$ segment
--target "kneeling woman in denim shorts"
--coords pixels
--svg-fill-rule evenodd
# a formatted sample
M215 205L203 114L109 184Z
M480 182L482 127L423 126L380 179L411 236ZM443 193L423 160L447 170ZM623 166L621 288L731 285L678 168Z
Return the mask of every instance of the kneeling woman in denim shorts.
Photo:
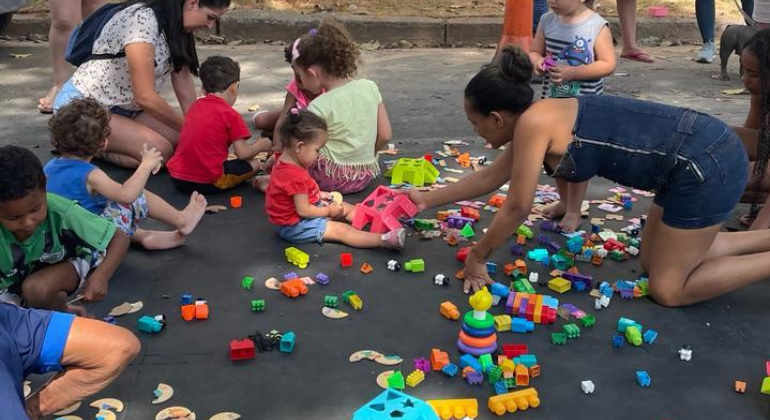
M498 65L484 69L471 80L465 91L465 111L477 134L496 147L511 143L493 164L444 189L423 193L412 190L408 195L423 209L490 193L510 179L512 192L494 219L486 234L470 252L465 263L465 290L477 289L490 281L484 262L494 250L505 243L529 215L542 166L551 175L572 182L583 182L595 176L601 176L629 187L656 191L656 198L650 208L643 234L642 268L649 274L649 290L655 300L665 306L686 305L709 299L770 276L770 231L727 233L718 232L741 196L748 177L747 155L741 142L729 127L717 119L694 111L643 101L605 96L590 96L567 99L546 99L533 103L529 81L532 69L526 54L508 47L502 54Z

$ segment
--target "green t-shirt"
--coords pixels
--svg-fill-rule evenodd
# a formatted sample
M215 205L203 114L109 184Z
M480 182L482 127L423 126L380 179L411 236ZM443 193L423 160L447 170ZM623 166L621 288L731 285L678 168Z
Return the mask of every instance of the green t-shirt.
M83 259L92 265L102 257L116 230L115 224L89 212L74 202L48 192L47 197L47 217L37 228L33 234L23 242L19 242L11 232L0 225L0 292L20 282L32 272L43 267L71 259Z
M376 156L375 145L377 137L377 123L378 107L382 100L378 87L372 80L358 79L328 91L315 99L308 105L308 110L321 117L326 121L328 128L328 139L326 145L319 151L334 162L343 165L359 165L364 166L371 165L376 162Z

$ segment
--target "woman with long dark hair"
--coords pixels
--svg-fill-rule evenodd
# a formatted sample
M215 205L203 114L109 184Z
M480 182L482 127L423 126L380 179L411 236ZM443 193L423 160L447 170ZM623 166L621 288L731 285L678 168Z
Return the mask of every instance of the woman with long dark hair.
M111 134L103 157L110 162L126 167L137 167L142 146L148 144L161 152L166 160L172 155L184 120L183 115L196 98L193 75L197 75L199 65L193 33L196 29L211 28L229 6L231 0L133 0L122 4L121 9L105 25L93 45L92 54L110 57L89 60L82 64L58 94L54 106L54 112L77 97L92 97L109 109L112 115L110 126ZM160 94L169 77L183 113L175 110Z
M748 178L748 158L740 139L728 126L714 117L687 109L638 100L606 96L584 96L576 98L532 101L533 92L529 84L532 66L525 53L508 47L503 53L499 64L482 70L468 84L465 91L465 112L476 132L495 147L509 144L491 165L446 188L425 193L409 190L410 198L422 209L479 196L494 191L507 181L511 181L511 192L484 236L470 251L465 262L465 291L491 283L484 260L506 242L529 215L542 167L552 176L576 183L600 176L629 187L656 191L656 196L649 210L643 233L641 267L649 276L649 290L655 301L666 306L683 306L716 297L770 276L770 230L728 233L719 231L742 194Z

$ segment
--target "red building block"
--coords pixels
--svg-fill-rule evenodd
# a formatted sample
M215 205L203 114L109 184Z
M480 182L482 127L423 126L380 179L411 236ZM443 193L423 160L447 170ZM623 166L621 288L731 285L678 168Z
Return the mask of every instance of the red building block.
M479 211L471 207L462 207L461 210L461 216L473 219L478 222L480 219L480 215Z
M469 247L463 247L456 252L456 259L461 262L465 261L469 252L471 248Z
M368 226L370 231L374 233L385 233L403 227L398 219L402 217L406 217L411 218L419 212L416 206L405 194L397 194L392 190L383 186L378 186L365 200L355 205L355 215L352 222L352 226L357 229L362 230Z
M245 360L250 359L254 359L256 354L255 350L255 346L254 342L250 339L243 339L241 340L231 340L230 345L230 357L232 361Z
M351 267L353 263L353 259L352 254L348 253L341 253L340 256L340 265L343 267Z
M525 344L502 344L502 350L504 354L507 358L512 359L519 356L524 354L528 354L528 346Z

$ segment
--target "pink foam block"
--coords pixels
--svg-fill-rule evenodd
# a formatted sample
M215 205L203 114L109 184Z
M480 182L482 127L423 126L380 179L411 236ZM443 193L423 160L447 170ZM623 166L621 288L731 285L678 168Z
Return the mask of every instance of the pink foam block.
M352 223L352 227L362 230L369 225L369 230L374 233L384 233L403 227L397 219L403 217L412 217L416 215L418 210L415 204L405 194L397 194L392 190L383 186L378 186L365 200L356 205L355 214Z

